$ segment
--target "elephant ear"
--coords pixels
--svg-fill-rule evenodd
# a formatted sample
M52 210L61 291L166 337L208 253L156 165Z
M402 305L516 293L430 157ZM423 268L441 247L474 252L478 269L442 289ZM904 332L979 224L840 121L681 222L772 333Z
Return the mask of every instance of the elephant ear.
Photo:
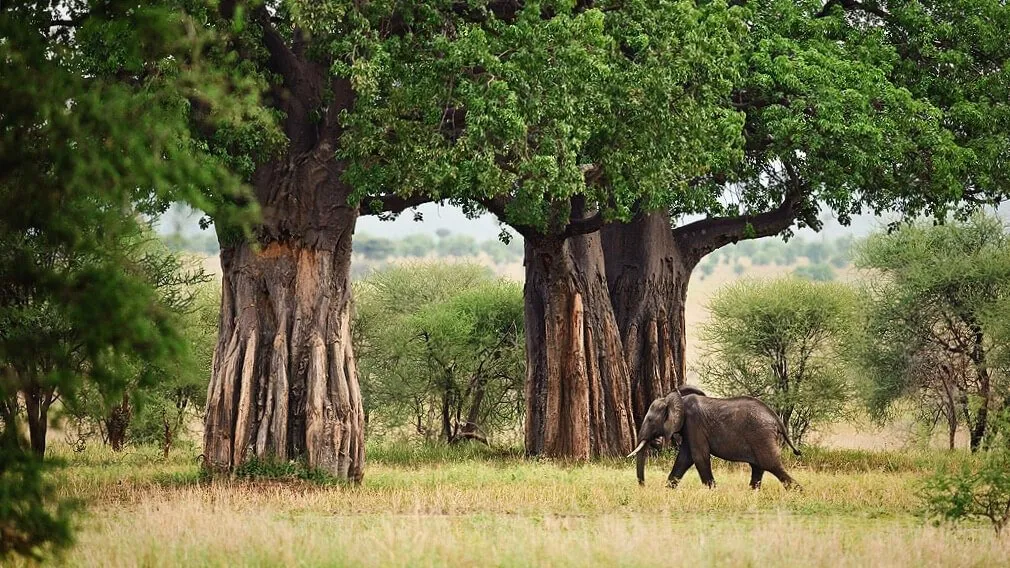
M681 396L676 390L665 397L666 407L667 411L666 418L663 424L664 433L667 438L680 431L683 425L684 417L683 404Z

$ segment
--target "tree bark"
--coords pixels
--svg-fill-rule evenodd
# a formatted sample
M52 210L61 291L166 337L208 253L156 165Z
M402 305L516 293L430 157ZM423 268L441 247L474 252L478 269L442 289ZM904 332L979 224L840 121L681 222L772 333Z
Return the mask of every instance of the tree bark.
M55 398L55 388L41 386L33 381L24 391L25 404L29 433L30 446L33 453L40 458L44 457L47 443L48 419L48 411Z
M288 157L259 167L252 182L264 215L256 246L244 242L223 243L221 257L223 276L220 330L209 391L205 433L205 465L212 470L231 471L252 458L274 461L304 459L308 467L321 469L339 478L357 482L362 478L364 451L364 415L350 332L351 296L350 275L351 241L359 209L348 205L350 190L340 180L342 166L333 159L334 147L325 140L299 154L294 141Z
M685 310L688 285L695 262L681 251L671 232L670 219L664 212L640 215L628 224L614 223L605 226L601 233L606 264L606 275L615 316L624 348L624 355L631 377L632 399L636 424L640 423L652 401L683 385L686 379L686 345Z
M987 363L984 342L984 335L980 326L972 319L969 323L972 329L973 341L972 350L970 354L974 367L978 384L978 393L982 400L979 408L976 414L974 427L969 430L971 452L976 452L981 448L987 431L988 421L988 412L991 400L991 389L990 372Z
M628 224L608 224L601 230L606 261L607 280L625 350L627 363L634 381L633 392L635 423L640 423L651 401L684 384L686 372L685 308L688 288L692 272L702 258L723 246L743 240L779 234L789 228L803 209L807 188L797 181L776 208L760 213L726 217L711 217L673 228L669 215L664 211L640 214Z
M634 429L628 369L623 357L621 341L607 288L599 233L569 237L533 234L526 236L525 326L527 362L525 440L527 454L573 459L624 455L631 450Z
M127 430L131 419L132 411L128 395L124 394L120 404L112 408L110 413L106 421L106 428L108 436L108 441L113 451L118 452L122 450L125 444Z

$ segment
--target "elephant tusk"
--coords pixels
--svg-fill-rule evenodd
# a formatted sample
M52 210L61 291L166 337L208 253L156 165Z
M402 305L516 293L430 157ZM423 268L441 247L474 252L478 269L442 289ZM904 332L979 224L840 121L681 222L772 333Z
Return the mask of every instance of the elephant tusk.
M644 440L637 446L638 447L627 456L625 457L629 458L635 455L640 451L641 451L646 444L646 442L648 441Z

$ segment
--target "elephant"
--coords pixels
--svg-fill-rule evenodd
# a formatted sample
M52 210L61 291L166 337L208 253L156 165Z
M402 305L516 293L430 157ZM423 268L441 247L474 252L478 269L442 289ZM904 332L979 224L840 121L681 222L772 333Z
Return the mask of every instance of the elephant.
M683 440L666 485L674 489L692 464L696 467L703 483L711 488L715 485L710 459L711 455L730 461L745 462L751 465L750 488L760 489L763 474L767 471L776 476L787 489L801 488L782 466L778 435L782 436L795 455L802 455L790 439L782 422L776 413L762 401L751 397L711 398L695 387L682 388L652 402L638 432L638 446L628 457L637 456L637 477L640 485L644 484L644 470L648 455L647 443L657 439L667 439L679 434Z

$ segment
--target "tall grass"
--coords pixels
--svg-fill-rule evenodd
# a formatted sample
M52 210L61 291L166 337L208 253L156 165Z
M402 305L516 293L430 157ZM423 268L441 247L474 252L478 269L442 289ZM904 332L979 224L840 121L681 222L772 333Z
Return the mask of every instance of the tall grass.
M167 460L145 449L122 455L91 449L81 454L60 451L70 465L60 473L62 493L91 502L90 514L84 519L78 545L63 561L72 565L133 566L217 565L516 566L541 565L777 565L852 566L997 565L1010 557L1010 539L997 539L982 524L955 528L929 526L919 516L918 481L936 468L975 459L963 453L933 452L891 453L805 449L804 456L786 466L804 487L804 492L787 492L769 475L761 492L748 490L749 468L717 462L715 490L703 488L693 470L673 492L662 487L673 455L661 455L650 460L645 487L638 487L631 459L579 464L524 459L518 449L494 449L481 446L408 445L387 443L369 447L365 481L359 486L332 485L264 471L250 479L208 480L200 475L195 448L174 452Z

